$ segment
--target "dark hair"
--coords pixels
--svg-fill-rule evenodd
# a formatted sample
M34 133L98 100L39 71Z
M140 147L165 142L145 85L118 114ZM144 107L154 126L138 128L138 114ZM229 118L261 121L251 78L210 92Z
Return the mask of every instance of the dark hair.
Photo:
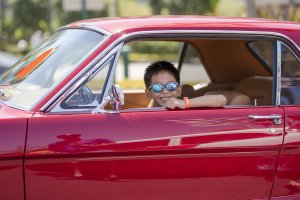
M153 75L157 74L162 71L165 71L169 73L175 77L177 83L180 84L180 78L178 70L175 68L173 64L167 61L157 61L152 63L146 68L144 76L144 80L146 88L149 88L151 84L151 79Z

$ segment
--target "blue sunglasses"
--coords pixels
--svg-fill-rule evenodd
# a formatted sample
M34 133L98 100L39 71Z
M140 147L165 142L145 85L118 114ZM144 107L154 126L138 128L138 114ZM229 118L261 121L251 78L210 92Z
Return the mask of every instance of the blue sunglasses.
M178 83L176 82L169 82L166 84L156 83L149 87L148 89L150 90L150 89L155 93L159 93L163 92L164 88L168 89L167 90L167 91L172 92L176 91L176 90L178 87Z

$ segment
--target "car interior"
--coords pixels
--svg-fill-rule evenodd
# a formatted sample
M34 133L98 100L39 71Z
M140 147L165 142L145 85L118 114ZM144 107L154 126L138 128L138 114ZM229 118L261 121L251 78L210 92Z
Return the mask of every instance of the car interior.
M272 69L272 45L275 40L271 38L267 40L249 38L245 39L241 38L189 38L182 40L175 39L161 40L146 40L148 45L163 44L168 46L168 43L178 43L180 47L178 54L178 61L172 61L180 72L181 79L183 80L182 84L182 92L181 97L187 97L191 98L204 95L221 94L227 98L227 106L270 106L274 103L272 100L272 90L273 84ZM151 107L155 106L151 100L147 99L143 87L139 90L132 90L122 87L125 94L125 104L122 109L133 108L138 108ZM133 46L144 42L144 40L138 40L126 44ZM254 42L258 43L262 41L262 46L256 44L255 48L249 44ZM143 77L143 70L139 74L141 82ZM155 58L158 60L166 60L162 54L162 58ZM150 60L143 63L149 64L155 60ZM117 67L124 67L122 62ZM268 66L267 62L271 62ZM120 82L116 81L117 85ZM198 68L203 70L196 70Z

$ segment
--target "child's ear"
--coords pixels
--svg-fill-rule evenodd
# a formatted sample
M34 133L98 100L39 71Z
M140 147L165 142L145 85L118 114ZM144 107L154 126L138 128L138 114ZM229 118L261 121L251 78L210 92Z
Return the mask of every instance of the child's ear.
M152 97L151 93L149 89L145 89L145 93L148 99L151 99Z

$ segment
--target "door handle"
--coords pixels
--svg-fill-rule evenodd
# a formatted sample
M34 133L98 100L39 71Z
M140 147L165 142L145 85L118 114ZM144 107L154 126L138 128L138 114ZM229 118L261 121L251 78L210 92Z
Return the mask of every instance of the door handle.
M282 116L281 115L273 114L271 115L249 115L248 118L252 120L260 120L267 119L272 120L274 125L278 125L281 124L282 120Z

